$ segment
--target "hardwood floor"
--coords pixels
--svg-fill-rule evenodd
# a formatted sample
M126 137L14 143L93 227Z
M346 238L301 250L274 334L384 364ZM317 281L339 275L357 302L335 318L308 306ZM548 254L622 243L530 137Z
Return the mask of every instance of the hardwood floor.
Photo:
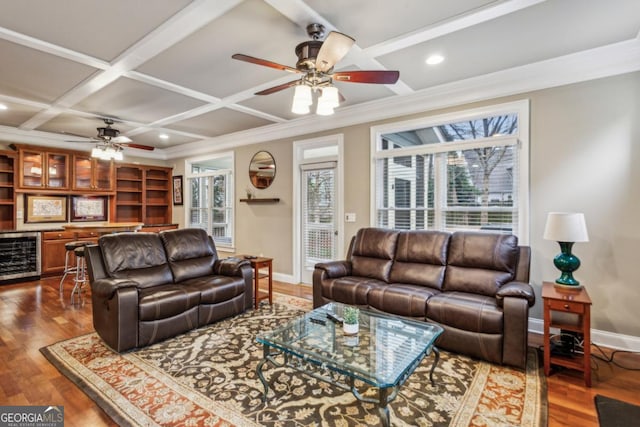
M58 293L58 278L47 278L39 281L8 285L0 285L0 405L64 405L65 426L106 426L115 424L82 391L58 372L39 352L39 348L59 341L93 331L90 298L86 298L83 306L69 306L70 283L66 285L64 300L60 299ZM594 359L592 363L593 369L593 388L585 387L579 372L565 370L548 377L549 426L598 426L593 398L597 393L640 405L640 371L631 371ZM275 282L274 291L311 299L311 288L307 286L297 286ZM621 354L614 360L629 367L640 368L640 354L627 355ZM530 343L541 344L541 336L530 336ZM599 353L594 347L593 352Z

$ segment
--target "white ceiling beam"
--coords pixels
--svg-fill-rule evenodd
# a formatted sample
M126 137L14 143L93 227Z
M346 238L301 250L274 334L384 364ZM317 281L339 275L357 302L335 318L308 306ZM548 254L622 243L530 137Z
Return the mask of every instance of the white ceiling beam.
M421 43L477 25L524 9L548 1L546 0L507 0L496 4L493 3L465 13L461 14L414 31L382 42L364 49L364 53L372 57L379 57Z
M108 62L51 43L26 35L1 27L0 28L0 38L13 43L43 52L78 63L98 69L106 70L110 66Z

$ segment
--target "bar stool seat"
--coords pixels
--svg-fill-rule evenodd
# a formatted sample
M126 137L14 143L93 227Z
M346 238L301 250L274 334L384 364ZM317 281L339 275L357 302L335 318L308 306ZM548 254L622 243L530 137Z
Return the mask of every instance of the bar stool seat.
M76 258L76 273L74 279L74 286L71 293L71 304L74 304L74 297L77 292L78 295L78 302L82 301L81 300L81 294L83 291L83 287L87 280L86 276L85 259L85 247L88 245L80 245L73 250L74 254ZM89 244L91 242L86 242Z
M59 290L61 298L63 297L63 291L64 281L69 274L77 275L78 271L77 264L77 259L75 265L70 262L70 256L76 249L80 247L84 247L93 243L89 241L73 241L65 244L65 264L62 277L59 286Z

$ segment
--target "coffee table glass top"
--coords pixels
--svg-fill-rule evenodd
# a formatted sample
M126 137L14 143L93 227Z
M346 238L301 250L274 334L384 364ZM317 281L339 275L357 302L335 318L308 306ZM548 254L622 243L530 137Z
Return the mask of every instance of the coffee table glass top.
M340 324L335 323L326 317L328 312L341 317L345 305L332 302L294 319L272 331L262 333L257 336L257 341L272 348L276 348L287 355L293 355L299 358L361 380L375 387L383 388L397 386L410 374L423 357L431 352L435 340L444 330L438 325L407 319L397 316L361 309L359 316L359 333L353 336L345 335Z

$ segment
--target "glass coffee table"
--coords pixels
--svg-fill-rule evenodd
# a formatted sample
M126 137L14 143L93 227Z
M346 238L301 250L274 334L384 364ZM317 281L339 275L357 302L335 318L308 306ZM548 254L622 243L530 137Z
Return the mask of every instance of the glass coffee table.
M430 371L430 379L433 385L433 372L439 360L439 352L433 343L443 330L440 326L420 321L409 320L398 316L361 309L359 316L359 331L357 335L345 335L340 324L331 320L326 314L342 317L345 305L332 302L294 319L272 331L259 334L256 339L263 345L263 359L258 365L256 371L264 387L264 402L267 398L269 384L262 371L267 361L278 367L285 366L351 391L358 400L377 404L383 425L390 426L388 405L397 395L400 388L424 358L433 351L435 358ZM378 398L363 396L356 385L356 379L378 390Z

